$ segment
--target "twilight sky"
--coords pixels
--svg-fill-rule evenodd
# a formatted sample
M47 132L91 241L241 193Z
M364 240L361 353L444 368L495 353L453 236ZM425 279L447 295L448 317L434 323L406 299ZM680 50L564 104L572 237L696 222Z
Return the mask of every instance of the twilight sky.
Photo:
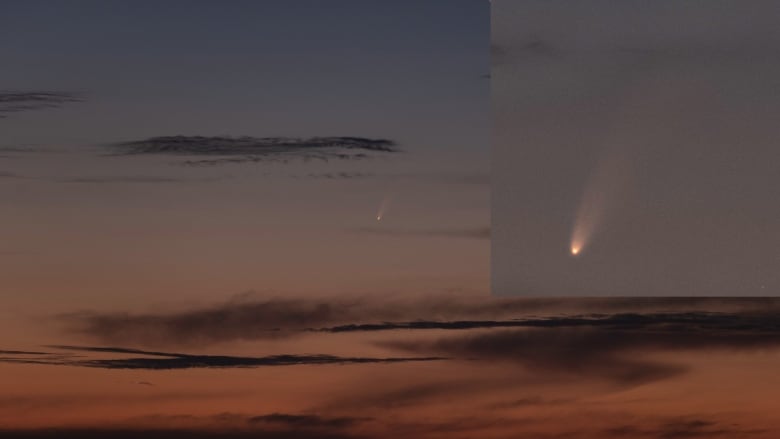
M493 288L497 293L540 296L649 295L687 296L696 295L756 296L780 294L780 257L779 150L780 29L777 25L780 7L775 1L588 2L496 0L492 2L492 80L494 125L493 208Z
M775 439L780 427L775 415L780 357L779 302L772 299L618 298L584 299L500 298L488 293L489 236L488 111L489 3L476 0L407 1L97 2L52 2L2 2L0 45L5 67L0 71L0 210L4 222L0 266L0 432L2 439L104 438L357 439L581 438L585 439L714 437Z
M248 290L275 294L384 293L409 289L487 289L489 208L488 167L489 11L484 1L295 0L291 1L87 1L74 4L51 1L3 1L0 8L0 192L3 223L0 275L3 279L3 314L26 316L77 309L111 307L125 309L220 300ZM386 207L381 223L375 220L380 204ZM384 142L392 152L371 148ZM355 137L320 141L313 137Z

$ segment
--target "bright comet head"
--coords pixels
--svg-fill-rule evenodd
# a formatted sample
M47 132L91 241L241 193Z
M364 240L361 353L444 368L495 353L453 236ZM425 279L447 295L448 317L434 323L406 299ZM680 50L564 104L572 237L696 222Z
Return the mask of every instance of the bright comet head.
M571 254L574 256L578 255L580 253L581 249L579 246L572 246L571 249Z

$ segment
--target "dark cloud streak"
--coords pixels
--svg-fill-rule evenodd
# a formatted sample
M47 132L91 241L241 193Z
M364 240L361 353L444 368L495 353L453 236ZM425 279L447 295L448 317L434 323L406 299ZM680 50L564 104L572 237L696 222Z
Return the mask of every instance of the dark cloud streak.
M186 165L199 166L252 162L269 162L286 163L290 160L349 160L369 158L373 154L394 153L400 151L394 141L386 139L375 139L359 137L317 137L305 138L267 137L175 136L164 136L114 144L109 146L120 155L160 155L209 158L189 159L182 163Z
M401 329L442 329L463 330L483 328L499 328L516 327L539 328L588 327L621 330L637 330L658 327L665 331L679 331L683 332L714 330L753 333L780 333L780 323L777 318L777 314L743 314L700 312L687 312L683 313L656 313L644 314L630 313L610 315L568 316L533 319L527 319L496 321L487 320L475 321L427 321L393 322L342 325L318 330L326 332L350 332L396 330Z
M20 112L41 110L61 107L69 103L82 102L83 98L73 94L64 92L40 91L19 91L21 92L0 91L0 119L8 117L7 114Z
M724 350L745 352L780 347L780 328L777 322L777 313L757 316L728 314L711 315L684 314L680 315L623 315L602 319L589 320L552 318L542 322L534 322L538 327L475 333L441 338L431 341L408 340L381 343L387 347L393 347L404 351L486 361L504 361L516 363L534 372L549 374L559 373L602 379L622 385L634 385L672 377L688 370L683 366L651 360L647 357L657 352Z
M74 366L110 369L138 369L161 370L201 368L239 368L273 366L311 365L389 363L442 360L438 357L410 358L378 358L356 357L341 357L329 355L276 355L260 357L227 356L223 355L196 355L147 351L113 347L49 346L56 349L100 353L139 354L158 358L141 357L112 359L80 359L58 356L51 356L39 359L19 358L0 358L0 362L13 363L53 365L58 366Z
M343 298L326 300L280 299L249 300L242 299L211 307L161 314L98 313L86 312L59 316L71 332L97 340L101 343L128 346L189 346L237 340L254 340L296 335L304 331L321 330L341 331L356 330L422 329L427 326L433 329L471 329L478 327L524 326L565 326L644 327L650 325L676 325L683 329L705 325L711 328L721 328L725 325L772 329L774 315L780 314L780 299L764 298L722 299L694 298L533 299L517 298L470 298L448 295L413 298Z

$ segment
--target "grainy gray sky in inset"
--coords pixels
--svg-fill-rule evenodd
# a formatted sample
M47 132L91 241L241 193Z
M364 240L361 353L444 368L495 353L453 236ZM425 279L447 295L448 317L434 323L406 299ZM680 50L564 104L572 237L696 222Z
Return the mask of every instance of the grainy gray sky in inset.
M775 295L780 293L780 148L780 26L780 4L773 1L585 2L493 0L492 5L492 76L494 125L492 282L495 293L539 296L600 295L724 295L728 296Z

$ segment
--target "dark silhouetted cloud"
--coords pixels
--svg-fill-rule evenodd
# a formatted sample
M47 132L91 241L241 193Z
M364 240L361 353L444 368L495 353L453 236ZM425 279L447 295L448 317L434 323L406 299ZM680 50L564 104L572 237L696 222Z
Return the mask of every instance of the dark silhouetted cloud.
M673 377L688 370L683 366L627 357L623 351L625 345L631 345L634 338L623 334L604 333L578 329L537 329L532 330L491 332L483 334L443 338L433 341L407 341L385 342L383 346L396 348L410 352L441 352L454 357L476 361L505 361L515 363L534 373L549 375L571 375L606 380L626 387ZM602 347L596 344L611 338L618 341L619 346Z
M643 329L659 327L666 331L675 330L683 331L700 330L733 331L780 333L780 324L775 313L751 313L743 314L700 312L685 312L683 313L656 313L644 314L630 313L610 315L599 315L550 317L537 319L453 321L427 321L391 322L343 325L320 329L320 331L335 332L377 331L403 329L449 329L460 330L484 328L500 328L517 327L540 328L588 327L621 330L626 329Z
M329 355L276 355L261 357L252 357L213 355L196 355L148 351L113 347L65 346L49 346L52 348L73 351L144 355L144 357L109 359L83 359L64 356L50 356L42 358L0 358L0 362L13 363L59 365L89 367L109 369L147 369L158 370L204 368L238 368L272 366L309 365L348 364L391 363L421 361L432 361L444 359L439 357L394 358L341 357Z
M687 370L684 366L656 361L646 358L649 354L672 351L716 350L747 351L780 347L780 329L777 312L755 315L689 313L685 314L656 314L650 315L628 314L596 319L556 318L532 322L534 327L517 330L502 330L442 338L431 341L395 341L382 344L410 352L487 361L512 361L534 372L571 374L603 379L623 385L633 385L667 378L681 374Z
M0 119L6 117L11 113L40 110L54 108L58 108L68 103L78 102L82 102L83 98L70 93L45 91L20 91L16 92L6 91L0 91Z
M580 306L609 303L614 308L636 307L689 309L697 306L735 310L727 312L630 312L587 314L562 314L566 300L516 299L477 303L455 299L445 302L440 297L407 302L349 301L325 303L276 300L258 303L233 303L221 308L168 316L84 315L77 317L82 325L81 331L105 339L119 338L134 344L188 344L205 340L212 342L269 337L286 331L290 334L312 331L328 333L392 330L460 330L466 334L429 340L401 340L379 343L383 347L413 353L421 358L374 359L321 356L276 356L256 358L188 355L120 348L75 348L82 350L166 357L162 358L124 358L116 360L64 360L65 363L92 367L165 369L199 367L245 367L298 364L360 363L400 361L428 361L442 358L513 363L534 373L582 376L626 387L678 376L689 370L685 366L651 359L652 355L660 352L721 350L748 351L780 347L780 323L777 299L687 299L659 298L626 302L619 299L599 300L571 299ZM446 320L446 315L481 315L504 316L502 320ZM428 316L411 320L392 321L399 316ZM356 322L330 326L325 324L338 321ZM26 357L25 362L41 363L40 359ZM495 329L491 331L470 332L474 329Z
M235 163L254 162L278 162L285 163L291 160L348 160L368 158L375 154L400 152L395 141L384 139L374 139L359 137L320 137L304 138L270 137L261 138L255 137L181 136L150 137L148 139L118 143L110 146L121 155L168 155L190 157L182 163L187 165L204 166Z
M106 344L129 346L189 346L237 340L251 340L295 335L305 331L320 330L338 332L401 329L465 329L497 327L650 327L676 325L681 331L703 326L720 330L726 326L751 328L755 331L776 328L774 316L780 313L780 298L654 298L540 299L480 297L473 298L454 295L437 295L412 298L396 297L391 298L273 299L254 300L243 298L212 307L158 314L101 313L85 312L59 316L70 331ZM716 310L722 313L706 312L700 310Z

